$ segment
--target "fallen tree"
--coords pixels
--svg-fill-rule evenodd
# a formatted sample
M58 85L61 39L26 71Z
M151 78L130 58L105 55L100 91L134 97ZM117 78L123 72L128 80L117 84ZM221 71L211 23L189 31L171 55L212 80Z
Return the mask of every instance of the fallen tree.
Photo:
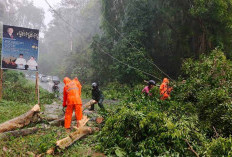
M5 132L0 134L0 140L10 139L8 138L12 137L16 137L25 136L36 133L38 131L42 129L46 129L50 127L49 126L43 125L39 127L36 127L28 128L24 129L11 131Z
M100 130L97 128L86 127L85 124L90 120L86 117L88 116L83 116L82 120L80 122L80 127L76 129L76 131L72 133L70 133L67 137L60 140L56 142L56 147L54 148L49 148L51 149L47 150L47 154L52 154L56 151L54 150L60 149L64 149L68 147L78 140L82 138L87 135L92 134L94 132Z
M62 149L63 149L69 146L74 142L79 139L76 139L80 136L78 135L83 132L83 128L85 125L89 120L87 117L88 116L83 116L82 120L80 122L80 127L74 132L70 134L69 135L69 136L63 139L56 142L56 146L57 146Z
M83 110L87 109L88 108L92 105L96 103L96 101L92 99L90 101L83 105Z
M14 130L20 128L21 128L31 123L31 122L35 122L38 121L39 117L40 107L38 104L36 105L30 110L26 113L11 120L5 122L1 124L0 125L0 133L1 133Z
M94 132L100 130L96 127L93 128L84 126L82 127L81 127L76 131L72 133L67 137L56 142L56 146L62 149L64 149L68 147L78 140L85 136L93 133Z
M83 126L81 127L76 131L72 133L67 137L56 142L56 147L51 148L48 150L47 150L46 154L51 154L49 155L56 153L54 152L58 150L59 149L65 149L73 144L73 143L82 138L97 131L99 131L99 128L95 127L94 128Z

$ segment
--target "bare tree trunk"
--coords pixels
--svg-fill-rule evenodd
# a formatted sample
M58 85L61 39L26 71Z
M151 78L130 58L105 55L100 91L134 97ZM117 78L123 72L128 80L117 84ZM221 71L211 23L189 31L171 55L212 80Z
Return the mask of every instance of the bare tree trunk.
M57 150L57 148L64 149L68 147L74 143L76 141L89 134L94 133L92 132L100 130L97 128L86 127L85 124L90 120L86 117L88 116L84 116L80 122L80 127L74 132L68 135L67 137L60 140L56 142L56 147L50 148L51 149L47 150L47 154L54 154L55 150Z
M42 125L41 127L35 127L29 128L18 130L5 132L0 134L0 140L9 139L11 137L16 137L25 136L36 133L37 131L42 129L49 128L51 127L46 127L46 125Z
M72 133L67 137L63 139L56 142L56 146L57 146L62 149L63 149L69 146L77 140L83 136L80 136L81 133L82 135L85 131L87 132L89 132L85 130L87 129L82 127L86 126L85 125L89 120L86 116L85 117L84 116L80 122L80 126L76 131ZM86 135L88 133L85 133L85 134Z
M5 122L1 124L0 125L0 133L6 132L7 131L11 131L16 129L21 128L31 123L31 122L35 122L38 121L39 117L40 108L38 104L34 106L31 110L24 114L11 120Z
M63 139L56 142L56 144L59 148L64 149L68 147L78 140L82 138L87 135L92 134L94 132L100 130L97 128L93 128L84 126L84 127L79 128L78 130L72 133L67 137Z

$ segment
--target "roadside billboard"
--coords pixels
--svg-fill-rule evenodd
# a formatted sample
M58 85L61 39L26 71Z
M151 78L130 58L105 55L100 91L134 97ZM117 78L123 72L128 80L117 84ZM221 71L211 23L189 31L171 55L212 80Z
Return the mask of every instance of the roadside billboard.
M2 40L1 67L3 69L9 69L28 70L37 71L38 69L38 46L39 34L39 30L13 26L7 25L3 25L3 36Z

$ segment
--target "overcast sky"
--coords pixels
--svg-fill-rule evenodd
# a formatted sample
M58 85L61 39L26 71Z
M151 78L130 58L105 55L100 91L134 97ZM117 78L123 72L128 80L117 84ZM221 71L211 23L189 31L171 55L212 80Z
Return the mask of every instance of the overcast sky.
M52 19L52 14L49 10L49 7L45 1L46 0L33 0L35 6L38 7L43 8L45 12L45 24L47 25ZM55 8L59 3L60 2L62 1L60 0L47 0L51 5L51 6Z

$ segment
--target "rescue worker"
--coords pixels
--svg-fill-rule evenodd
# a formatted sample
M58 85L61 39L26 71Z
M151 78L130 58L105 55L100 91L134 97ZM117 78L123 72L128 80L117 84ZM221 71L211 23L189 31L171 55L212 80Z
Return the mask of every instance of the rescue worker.
M145 93L146 96L152 96L152 92L151 94L150 91L155 85L156 84L154 80L149 80L148 83L148 85L144 87L144 90L143 88L142 93Z
M170 96L170 94L172 90L172 88L167 85L169 85L169 81L166 77L165 79L164 77L163 82L160 86L160 92L161 98L159 99L164 100L165 100L169 98Z
M103 103L104 97L98 86L99 85L95 82L93 83L92 84L92 99L96 101L93 105L92 103L90 110L94 110L94 104L97 104L98 102L98 106L102 109L104 109Z
M72 80L71 80L67 77L65 77L63 83L64 81L65 87L64 85L63 96L63 107L68 107L66 108L65 117L65 122L64 126L66 129L67 133L69 133L71 129L70 128L71 123L72 119L73 110L75 109L75 114L77 122L77 128L78 128L80 124L79 122L82 118L82 107L81 92L81 88L80 82L78 86L78 83L76 79Z
M77 86L80 90L79 89L79 94L81 97L81 91L82 87L77 77L75 77L74 80L76 82Z

